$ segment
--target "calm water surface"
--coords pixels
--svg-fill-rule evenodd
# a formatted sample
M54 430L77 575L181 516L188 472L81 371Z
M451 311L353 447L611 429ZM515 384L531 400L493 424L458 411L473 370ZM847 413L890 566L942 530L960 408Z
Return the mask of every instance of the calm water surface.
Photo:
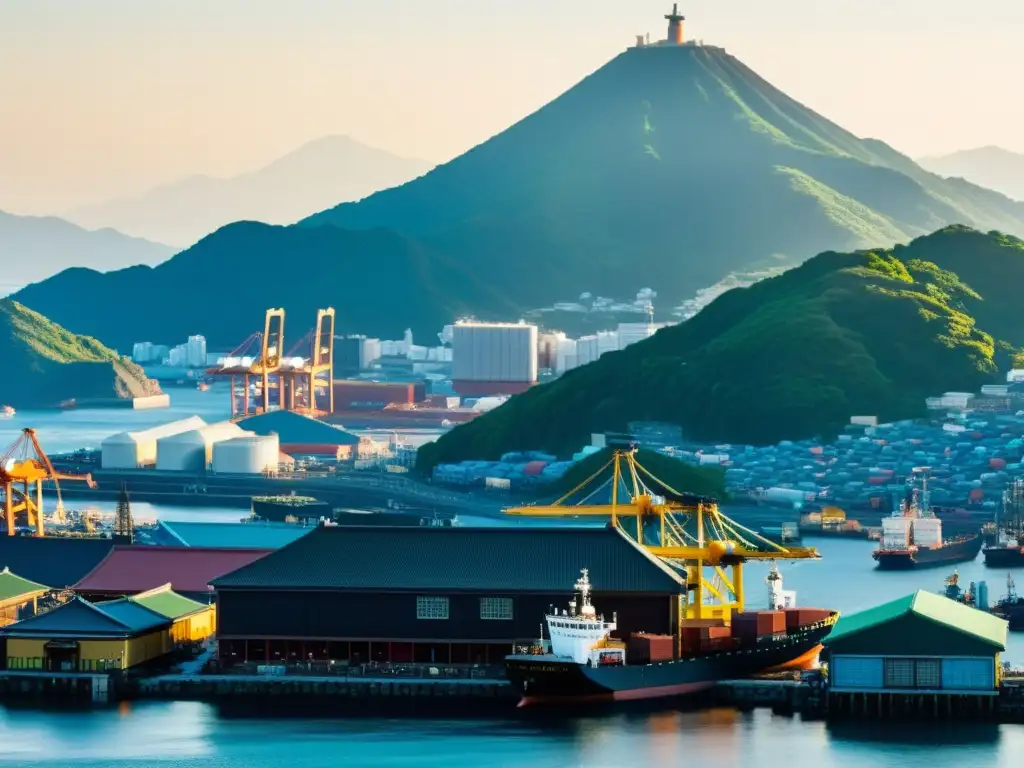
M125 766L192 768L315 768L397 766L527 766L534 768L704 765L779 768L797 766L860 768L891 766L940 768L953 767L1018 768L1024 749L1024 727L943 727L941 746L930 728L838 727L773 716L764 710L746 715L723 709L694 713L666 712L564 719L511 717L503 720L407 720L300 717L238 717L198 703L155 703L94 712L47 714L0 710L0 764L22 766L75 766L79 768L118 768Z
M941 727L941 737L934 726L893 727L839 727L774 716L765 710L746 715L723 709L697 713L672 711L580 717L511 713L507 719L469 720L420 719L404 720L271 714L243 716L207 704L159 702L82 712L64 712L0 709L0 765L99 768L142 766L169 768L299 768L381 766L576 766L615 767L694 764L772 768L890 766L1018 768L1024 764L1024 727ZM813 541L824 555L822 561L781 563L787 589L796 589L798 603L855 612L921 589L940 592L947 569L882 573L874 570L870 542L825 539ZM97 446L106 435L127 429L140 429L195 414L211 422L227 417L226 387L202 393L189 389L171 389L172 408L146 411L19 412L13 420L0 422L0 447L12 443L23 426L35 426L45 449L53 453ZM245 511L162 506L132 504L136 519L235 521ZM957 566L963 583L987 579L992 600L1005 593L1005 573L986 570L981 559ZM748 600L753 608L766 604L765 564L749 564L746 570ZM1006 658L1024 666L1024 634L1011 636ZM494 525L495 521L466 519L469 524ZM413 439L430 439L429 432Z

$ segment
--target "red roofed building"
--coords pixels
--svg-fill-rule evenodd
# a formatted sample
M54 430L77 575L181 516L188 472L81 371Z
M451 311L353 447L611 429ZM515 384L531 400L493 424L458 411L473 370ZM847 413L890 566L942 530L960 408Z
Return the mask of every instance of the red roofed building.
M232 572L262 558L272 550L260 549L135 546L114 546L109 553L95 568L80 579L73 587L76 592L90 599L136 594L169 584L175 592L194 599L213 595L208 585L211 580Z

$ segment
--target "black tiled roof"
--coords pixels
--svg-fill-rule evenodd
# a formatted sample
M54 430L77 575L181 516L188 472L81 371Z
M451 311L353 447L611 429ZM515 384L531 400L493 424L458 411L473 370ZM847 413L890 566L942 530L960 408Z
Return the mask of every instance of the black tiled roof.
M43 538L15 536L16 537L0 536L0 569L7 567L14 573L24 578L58 589L73 585L98 565L112 549L113 541L106 539Z
M214 588L313 589L347 589L389 591L432 589L454 591L489 591L545 593L569 593L583 568L588 568L594 592L677 593L684 589L678 575L619 531L609 528L408 528L374 527L323 527L249 565L212 581Z

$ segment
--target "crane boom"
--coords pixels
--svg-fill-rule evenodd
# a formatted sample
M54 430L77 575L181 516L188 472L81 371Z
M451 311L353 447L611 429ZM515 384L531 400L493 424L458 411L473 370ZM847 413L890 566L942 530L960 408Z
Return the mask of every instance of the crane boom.
M637 461L635 449L623 450L616 449L609 460L596 472L551 504L514 506L503 510L507 515L540 518L608 517L613 525L647 551L684 575L688 593L681 619L726 618L735 610L744 610L742 567L745 561L818 559L820 555L815 548L782 546L732 520L722 513L714 499L680 493L652 475ZM597 482L610 468L610 476L610 504L592 503L593 495L609 482ZM645 478L657 487L660 494L648 487ZM718 604L705 602L706 595L718 600ZM713 572L713 580L704 575L707 568ZM733 569L731 578L723 571L727 567ZM574 498L581 498L578 504L567 503ZM620 502L620 493L629 500ZM596 482L598 489L587 490Z
M17 440L0 458L0 486L3 492L4 506L4 519L7 535L12 536L16 534L16 516L23 514L29 527L35 527L37 536L45 536L43 517L42 488L45 481L52 481L56 490L58 511L63 509L59 481L85 481L90 488L96 487L91 474L80 475L57 472L40 444L34 429L25 428Z

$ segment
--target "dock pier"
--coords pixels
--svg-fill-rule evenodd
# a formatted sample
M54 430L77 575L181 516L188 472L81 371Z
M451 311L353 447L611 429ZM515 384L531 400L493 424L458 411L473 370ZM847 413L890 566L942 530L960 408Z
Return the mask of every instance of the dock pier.
M803 720L880 719L972 720L1005 723L1024 723L1024 680L1005 681L998 689L985 695L951 693L940 691L923 691L911 693L834 693L820 680L803 681L775 679L721 680L712 691L712 699L715 704L748 711L758 708L769 708L776 714L793 716L799 714Z

